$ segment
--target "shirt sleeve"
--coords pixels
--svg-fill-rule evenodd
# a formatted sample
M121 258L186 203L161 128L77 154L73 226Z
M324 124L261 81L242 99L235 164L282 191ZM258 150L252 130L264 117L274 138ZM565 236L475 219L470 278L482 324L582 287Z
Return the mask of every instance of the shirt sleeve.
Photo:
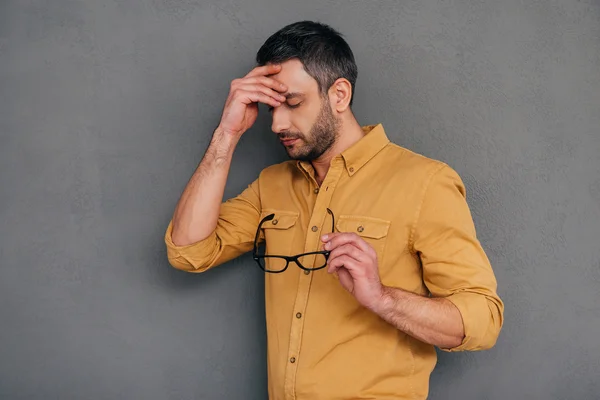
M257 179L237 196L229 199L221 204L217 225L215 229L207 238L191 244L180 246L174 244L172 240L173 220L169 222L164 238L166 245L169 263L175 268L189 272L202 272L231 260L242 254L252 250L256 232L259 222L261 206Z
M452 302L460 312L464 326L465 336L460 346L447 349L441 347L442 351L484 350L494 346L503 324L504 304L497 294L497 282L489 261L477 237L471 214L466 199L466 193L464 185L457 173L445 164L433 174L427 186L415 225L413 236L413 249L421 259L424 283L433 297L442 297Z

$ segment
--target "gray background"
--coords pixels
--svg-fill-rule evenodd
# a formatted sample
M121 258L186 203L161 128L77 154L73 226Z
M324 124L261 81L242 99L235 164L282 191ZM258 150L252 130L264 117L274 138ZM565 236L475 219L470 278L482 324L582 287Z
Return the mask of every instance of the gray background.
M298 19L318 19L342 30L355 53L360 70L354 110L361 124L382 122L393 142L450 164L463 176L479 235L493 263L506 309L506 323L495 349L478 353L442 354L431 381L431 399L591 399L600 397L600 253L600 3L589 1L347 1L137 0L133 1L55 0L5 0L0 2L0 325L0 399L265 399L266 391L264 308L262 274L247 255L202 276L173 270L167 263L162 236L180 193L201 158L218 121L230 81L251 69L256 50L272 32ZM254 128L244 136L235 157L225 196L236 195L267 165L287 159L270 130L268 115L263 114Z

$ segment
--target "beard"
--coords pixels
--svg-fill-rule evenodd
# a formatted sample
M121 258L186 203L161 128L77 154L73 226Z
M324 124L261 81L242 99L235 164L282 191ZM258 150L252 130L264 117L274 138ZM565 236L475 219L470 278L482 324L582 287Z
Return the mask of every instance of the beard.
M286 148L289 157L294 160L304 161L308 162L319 158L334 144L337 138L340 122L334 116L328 101L326 99L322 101L321 109L315 122L311 128L308 136L299 133L295 134L289 134L287 133L279 135L279 139L298 138L303 144L298 144L290 148Z

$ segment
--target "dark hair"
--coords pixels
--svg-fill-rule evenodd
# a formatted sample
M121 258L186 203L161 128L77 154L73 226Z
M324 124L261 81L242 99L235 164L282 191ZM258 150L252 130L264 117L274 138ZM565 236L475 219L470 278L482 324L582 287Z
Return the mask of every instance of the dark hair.
M317 81L321 94L324 95L334 82L339 78L346 78L352 84L352 94L350 104L352 105L357 74L357 68L352 51L340 33L326 24L310 21L300 21L285 26L267 39L257 53L256 60L259 65L264 65L268 63L281 63L296 58L301 61L306 72Z

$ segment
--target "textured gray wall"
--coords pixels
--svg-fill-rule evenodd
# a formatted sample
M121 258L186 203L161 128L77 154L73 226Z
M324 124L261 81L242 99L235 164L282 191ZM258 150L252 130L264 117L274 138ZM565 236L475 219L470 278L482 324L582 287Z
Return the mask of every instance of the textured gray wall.
M431 399L588 399L600 397L600 253L600 3L591 1L346 1L138 0L134 1L54 0L5 0L0 2L0 275L0 399L84 398L89 399L262 399L266 397L265 342L262 275L247 256L203 275L184 274L168 266L162 235L180 193L200 159L219 118L230 80L248 72L259 45L275 30L298 19L319 19L343 31L356 54L359 70L355 109L361 124L383 122L392 141L450 164L463 176L479 234L496 270L500 293L506 303L506 324L495 349L481 353L443 354L432 378ZM235 195L266 166L286 158L269 129L269 117L263 115L254 129L244 137L236 153L225 196Z

